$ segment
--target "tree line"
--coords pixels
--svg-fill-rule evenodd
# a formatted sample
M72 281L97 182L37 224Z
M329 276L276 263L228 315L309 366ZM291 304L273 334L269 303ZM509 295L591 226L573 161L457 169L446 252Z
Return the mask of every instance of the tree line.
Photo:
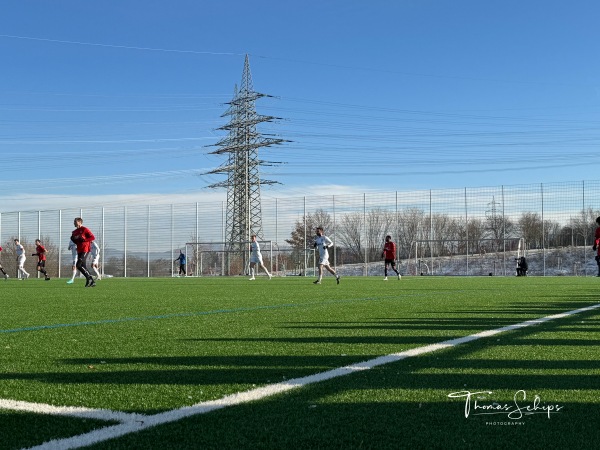
M439 213L431 214L419 208L409 208L396 212L378 208L364 212L355 212L343 215L334 222L330 213L320 208L296 221L287 242L295 253L300 254L312 246L316 226L324 226L327 235L335 238L338 264L379 261L385 235L389 234L396 241L399 260L420 255L447 256L480 253L500 252L517 242L519 238L524 238L528 249L555 248L573 246L592 245L596 226L595 219L600 215L600 211L590 208L581 211L565 224L549 219L543 219L540 214L533 212L523 212L514 218L503 215L496 201L491 201L484 217L465 218Z

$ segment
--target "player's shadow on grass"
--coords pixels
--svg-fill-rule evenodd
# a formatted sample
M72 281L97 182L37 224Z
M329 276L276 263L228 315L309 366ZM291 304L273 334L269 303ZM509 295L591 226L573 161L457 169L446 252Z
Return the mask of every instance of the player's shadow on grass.
M593 297L583 296L575 296L579 298L584 298L588 300L565 301L548 303L548 296L546 295L538 302L533 301L529 302L512 303L500 308L496 307L492 309L487 308L475 309L461 309L460 313L481 315L496 314L519 314L517 321L524 321L522 314L527 314L535 316L536 318L544 316L552 315L583 308L590 306L594 304L600 303L600 299L598 295ZM558 297L564 300L564 294Z
M400 400L402 394L387 393L387 401L372 399L367 396L350 393L344 397L331 397L331 391L338 380L322 383L323 390L317 385L277 398L218 411L205 415L187 418L181 423L148 433L156 447L187 449L213 447L216 441L221 448L255 448L259 442L261 448L291 448L340 449L344 448L393 449L483 449L490 450L511 448L536 449L549 448L590 449L590 443L598 440L600 433L596 423L589 419L600 414L600 406L570 402L558 402L563 410L549 419L543 415L525 417L519 420L508 420L505 415L464 417L464 405L460 400L445 398L446 393L440 393L438 402L416 395L413 401ZM190 434L168 432L171 428L191 430ZM507 422L517 423L509 427Z
M583 349L585 355L591 354L589 348L599 346L598 340L585 338L588 321L597 321L598 310L583 313L474 341L426 355L406 359L389 365L395 374L377 382L376 389L431 389L460 390L464 387L475 389L513 389L599 390L597 371L600 367L600 361L592 358L577 358L577 349ZM288 356L243 354L237 355L180 356L107 358L101 356L91 359L65 359L57 362L79 368L72 372L0 373L1 380L28 380L59 384L79 383L84 384L130 384L201 385L206 384L235 385L237 389L248 389L251 385L268 384L305 376L371 359L382 353L363 352L359 355L341 356L342 347L316 346L319 352L336 352L331 354ZM194 341L215 345L219 342L256 343L304 343L313 341L320 344L343 343L380 344L388 339L404 340L415 345L399 346L393 351L402 351L422 343L440 342L449 339L438 336L385 336L349 337L328 335L315 337L281 338L199 339ZM558 347L558 351L563 351L563 346L572 347L568 359L554 360L552 347ZM558 336L552 339L552 333L562 333L567 328L572 337ZM377 367L368 372L376 373L384 367ZM253 351L263 346L250 345ZM365 385L364 389L372 389L374 385ZM248 350L238 345L242 352Z
M288 322L279 328L302 329L329 329L352 330L370 329L379 330L459 330L467 332L497 328L513 324L523 319L521 318L447 318L440 317L438 318L377 318L369 320L359 321L323 321L317 322L313 321L309 322L298 321L294 322Z
M161 385L239 385L239 389L245 390L254 384L267 384L280 382L288 379L306 376L338 367L360 360L369 360L379 355L364 354L350 357L337 355L319 356L277 356L255 355L213 356L136 357L116 358L84 358L66 359L58 362L76 368L77 372L0 373L0 380L28 380L62 384L116 384L129 385L138 384Z

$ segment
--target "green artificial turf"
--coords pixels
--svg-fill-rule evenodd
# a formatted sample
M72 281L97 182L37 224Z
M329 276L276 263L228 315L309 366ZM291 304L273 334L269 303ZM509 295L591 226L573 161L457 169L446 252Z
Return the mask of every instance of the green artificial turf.
M454 278L410 277L384 282L379 278L343 278L340 286L329 276L317 287L310 279L298 277L268 279L262 277L251 283L246 278L102 279L97 288L85 289L82 282L67 286L63 280L10 280L1 284L0 351L0 398L55 405L76 406L153 414L370 359L599 303L596 278ZM500 448L518 440L533 449L542 444L583 449L587 438L600 438L600 372L598 346L600 339L600 309L505 333L305 387L289 393L163 425L96 445L100 448L230 448L242 446L261 448L303 447L402 448ZM461 391L493 391L480 399L481 404L513 402L517 391L526 391L528 406L537 394L542 404L560 404L562 409L549 419L538 413L515 422L502 415L464 417L464 400L447 397L449 393ZM97 421L43 416L43 421L52 420L59 436L73 436L98 425ZM33 430L42 419L34 414L2 411L17 430ZM8 441L0 441L0 448L18 448L32 445L32 433L20 431ZM49 435L35 432L34 444L46 441Z

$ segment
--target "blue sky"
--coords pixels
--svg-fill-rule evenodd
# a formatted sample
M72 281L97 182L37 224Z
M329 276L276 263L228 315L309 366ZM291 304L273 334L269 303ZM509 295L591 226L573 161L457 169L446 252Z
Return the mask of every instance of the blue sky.
M223 177L200 175L222 164L223 158L208 154L223 133L214 130L228 121L221 116L241 79L245 53L249 55L255 90L275 97L257 101L257 112L283 118L258 129L294 142L260 152L262 159L285 163L264 169L263 177L283 184L263 188L263 195L274 197L386 190L436 189L598 179L600 164L600 26L600 3L592 1L368 1L162 1L3 1L0 14L0 156L0 211L153 201L207 201L224 199L226 193L205 188Z

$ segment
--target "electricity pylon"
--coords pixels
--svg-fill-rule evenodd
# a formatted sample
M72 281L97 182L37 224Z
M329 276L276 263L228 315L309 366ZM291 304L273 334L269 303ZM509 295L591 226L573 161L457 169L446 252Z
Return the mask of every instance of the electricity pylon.
M246 55L240 89L234 88L233 100L228 103L229 107L221 117L231 116L228 124L217 129L227 131L229 135L213 145L219 148L210 154L227 154L227 162L208 174L227 174L227 180L207 186L211 188L227 188L226 227L227 251L241 251L244 255L251 235L255 234L262 239L262 221L260 187L264 185L276 184L277 182L260 178L259 167L273 163L260 160L258 154L260 148L278 145L288 141L278 138L265 136L257 131L257 124L276 121L277 117L261 115L256 112L255 103L259 98L271 96L254 91L250 69L248 56ZM246 263L244 256L244 268Z

